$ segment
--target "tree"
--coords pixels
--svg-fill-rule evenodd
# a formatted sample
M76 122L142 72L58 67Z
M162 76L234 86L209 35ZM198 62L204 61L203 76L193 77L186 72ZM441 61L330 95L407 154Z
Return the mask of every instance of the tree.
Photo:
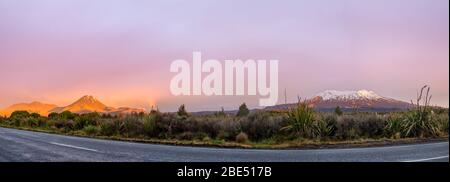
M335 115L336 114L340 116L344 113L343 112L339 106L338 105L335 109L334 113L335 111Z
M29 115L33 118L40 118L41 117L40 114L36 113L32 113Z
M177 114L177 115L182 116L188 116L188 114L185 108L185 106L183 103L179 108Z
M53 113L48 114L48 118L53 119L57 119L59 116L60 115L56 112L51 112Z
M65 111L62 111L64 112L60 113L60 117L63 119L74 119L76 116L76 114L71 112L72 111L68 111L69 110Z
M247 116L249 113L250 112L245 103L244 103L240 105L239 110L237 114L237 116L241 117L243 116Z
M30 115L31 114L27 111L15 111L11 113L10 118L15 118L19 119L29 117Z

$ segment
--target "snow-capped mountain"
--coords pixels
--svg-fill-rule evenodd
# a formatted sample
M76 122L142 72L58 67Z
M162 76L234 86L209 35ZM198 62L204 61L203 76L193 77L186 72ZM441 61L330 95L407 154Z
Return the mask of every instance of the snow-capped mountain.
M323 100L342 99L376 99L383 98L374 92L368 90L348 91L328 90L327 90L325 91L320 93L315 96L323 97L322 98Z
M366 90L362 89L364 90L352 91L326 90L317 94L312 98L305 101L310 107L314 107L316 110L323 111L332 111L338 106L344 110L351 111L384 111L401 110L405 110L412 107L410 103L386 97L381 96L377 94L373 91ZM287 109L296 105L296 103L291 103L289 104L285 104L268 107L265 109L272 110L282 110Z

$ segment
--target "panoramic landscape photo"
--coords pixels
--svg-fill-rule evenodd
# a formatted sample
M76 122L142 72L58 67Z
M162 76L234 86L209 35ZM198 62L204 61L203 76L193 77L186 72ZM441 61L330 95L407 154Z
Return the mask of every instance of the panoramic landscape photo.
M132 1L21 0L17 1L0 0L0 162L51 162L55 161L120 162L433 162L449 162L449 2L445 0L425 1L421 0L365 1L350 0L302 1L209 1L205 0L187 1L178 0Z

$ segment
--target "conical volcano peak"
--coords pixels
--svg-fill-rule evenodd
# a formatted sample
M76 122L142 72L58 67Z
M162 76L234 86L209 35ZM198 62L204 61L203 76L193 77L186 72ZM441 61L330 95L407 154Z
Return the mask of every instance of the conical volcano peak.
M92 102L90 103L99 102L98 100L91 95L86 95L82 97L77 101Z

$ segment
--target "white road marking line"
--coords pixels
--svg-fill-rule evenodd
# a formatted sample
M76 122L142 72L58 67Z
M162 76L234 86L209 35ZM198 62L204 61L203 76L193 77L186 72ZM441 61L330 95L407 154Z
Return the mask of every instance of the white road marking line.
M54 144L55 145L67 147L72 148L84 150L96 152L98 152L98 150L86 148L82 147L76 146L65 144L58 143L54 142L50 142L50 144Z
M447 156L442 156L430 158L420 159L415 160L401 161L404 162L417 162L426 161L438 159L449 158L448 154Z

